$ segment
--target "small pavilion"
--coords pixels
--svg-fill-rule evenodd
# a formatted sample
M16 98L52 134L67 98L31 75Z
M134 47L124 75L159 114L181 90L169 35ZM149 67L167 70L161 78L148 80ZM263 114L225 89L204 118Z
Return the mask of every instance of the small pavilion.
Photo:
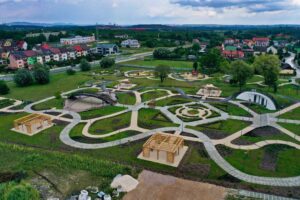
M203 96L206 97L220 97L222 92L222 90L221 90L217 87L212 84L207 84L205 85L201 88L200 89L197 93L197 95Z
M159 162L159 163L177 167L179 163L183 157L187 149L188 148L184 146L184 138L180 136L176 136L171 134L161 133L156 133L149 138L143 146L143 150L139 157L141 159L147 160L155 162Z
M26 134L31 136L53 125L52 121L50 116L48 116L40 114L31 114L24 117L14 120L14 128L13 130L18 132Z

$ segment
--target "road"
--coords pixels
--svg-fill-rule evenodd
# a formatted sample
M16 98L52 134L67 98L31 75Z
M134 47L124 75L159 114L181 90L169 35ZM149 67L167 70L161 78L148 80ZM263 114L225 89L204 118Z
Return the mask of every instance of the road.
M143 58L147 56L151 56L153 53L153 51L149 51L151 52L147 52L136 54L135 54L128 56L117 56L116 59L116 63L126 62L129 61ZM55 74L64 72L69 68L72 66L64 66L66 67L62 67L51 69L50 72L51 74ZM0 75L0 80L8 81L12 81L13 79L13 74L8 74L6 75ZM93 66L97 66L95 64L99 63L100 60L96 60L89 63ZM79 64L72 68L78 71L79 69Z
M285 63L289 64L290 65L295 69L296 69L296 73L297 73L296 77L295 77L292 79L300 78L300 69L298 65L294 62L294 57L295 59L296 54L292 52L288 52L290 53L290 56L286 58L285 59Z

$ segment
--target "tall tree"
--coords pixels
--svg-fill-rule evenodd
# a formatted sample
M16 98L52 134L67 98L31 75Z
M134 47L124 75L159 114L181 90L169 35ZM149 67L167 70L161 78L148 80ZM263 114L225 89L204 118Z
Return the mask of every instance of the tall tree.
M256 56L254 63L255 71L259 74L263 75L265 84L269 86L269 87L273 87L275 93L277 90L277 83L280 70L280 67L281 63L277 55L262 55L257 57Z
M163 81L167 78L169 73L170 73L170 67L165 65L158 65L157 67L156 65L155 71L155 75L160 78L161 83L163 83Z
M32 84L33 84L34 80L32 75L30 71L27 69L19 69L14 76L14 81L18 87L23 87L28 86Z
M5 81L0 80L0 94L3 95L8 94L10 90Z
M198 69L198 62L194 62L193 64L193 68L196 72Z
M100 64L101 68L109 68L113 66L115 64L115 60L113 58L105 57L100 61Z
M222 62L224 60L219 49L213 48L214 49L210 49L208 53L201 57L200 61L202 66L207 69L205 71L209 74L211 74L219 71L220 70L220 66Z
M45 84L49 83L50 80L49 69L43 65L39 63L37 63L34 65L33 72L33 76L35 80L38 84Z
M242 88L245 84L246 84L247 80L251 78L253 75L253 71L254 71L252 67L243 61L239 60L238 60L231 63L231 73L233 82L238 84L240 88L240 92Z

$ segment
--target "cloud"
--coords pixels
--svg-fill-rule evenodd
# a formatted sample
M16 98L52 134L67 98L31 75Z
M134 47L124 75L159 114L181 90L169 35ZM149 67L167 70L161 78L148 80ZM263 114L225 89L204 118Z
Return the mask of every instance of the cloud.
M284 10L290 9L292 8L292 4L296 5L300 5L300 0L171 0L172 3L177 4L183 6L192 7L196 8L203 7L213 8L218 10L221 11L226 8L226 9L230 9L243 8L249 11L250 12L270 12Z

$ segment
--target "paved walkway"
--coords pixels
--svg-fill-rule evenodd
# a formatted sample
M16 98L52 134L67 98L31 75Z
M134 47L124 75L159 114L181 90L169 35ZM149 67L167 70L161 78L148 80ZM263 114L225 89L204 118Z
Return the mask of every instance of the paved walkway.
M213 161L225 171L229 174L237 178L246 182L272 186L300 186L300 176L288 178L277 178L253 176L242 172L236 169L227 162L218 152L215 147L216 144L224 144L233 147L231 141L257 127L261 126L255 119L261 116L253 112L253 124L240 132L235 133L224 139L218 141L216 140L212 140L204 134L202 132L186 128L187 125L199 125L205 123L210 123L215 120L225 120L230 117L233 117L209 104L198 101L200 103L213 110L221 114L221 117L214 119L215 118L202 120L196 122L184 123L168 110L169 106L163 107L156 107L174 122L181 125L178 127L168 127L151 130L141 130L143 133L126 138L110 142L94 144L88 144L75 141L69 137L69 133L78 123L82 122L80 115L74 112L62 110L51 110L49 111L61 112L62 114L70 114L73 118L69 124L63 129L60 135L60 140L67 145L77 148L86 149L94 149L105 148L127 143L131 141L139 140L150 136L157 132L175 131L179 135L182 131L197 136L197 138L188 137L184 136L185 139L199 142L203 142L208 154ZM138 128L137 120L138 118L138 109L148 107L141 102L140 94L136 91L137 103L133 106L127 106L127 112L131 111L133 113L131 117L132 121L129 128ZM263 142L247 147L242 147L249 150L271 144L286 144L299 149L299 145L289 142L279 141L275 141ZM53 96L29 105L24 108L25 111L31 113L40 113L46 111L35 111L30 108L34 105L47 101L54 98ZM270 125L282 129L278 124L278 126L271 120L273 116L267 115L263 115L264 120L263 124L271 122ZM295 134L285 131L285 133L296 138ZM157 98L162 99L173 96L175 94L169 94L168 96ZM280 112L281 114L290 110L289 108ZM244 119L243 117L234 116L239 119ZM68 92L68 93L80 90L78 89ZM104 116L102 119L112 116ZM243 108L245 108L237 103L237 105ZM242 148L238 146L235 148Z

